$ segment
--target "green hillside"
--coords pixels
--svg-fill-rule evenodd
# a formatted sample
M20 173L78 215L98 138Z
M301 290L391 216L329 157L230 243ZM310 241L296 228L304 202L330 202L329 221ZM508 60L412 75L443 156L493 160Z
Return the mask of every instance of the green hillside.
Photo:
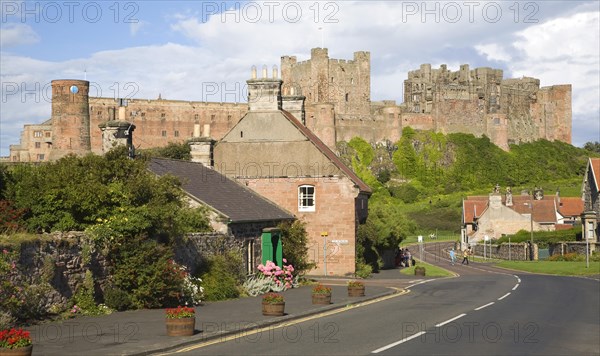
M362 139L357 137L348 142L338 142L337 149L340 156L375 191L370 200L370 216L365 229L371 232L375 248L381 245L376 241L386 241L383 245L388 246L401 239L418 234L458 235L460 231L462 199L469 195L486 195L497 183L503 188L510 186L514 192L529 191L536 187L543 187L548 194L555 194L558 189L561 196L580 196L582 181L588 158L599 154L558 141L552 142L544 140L511 146L509 152L503 151L486 137L478 138L470 134L459 133L446 135L429 131L418 131L408 127L403 130L402 138L398 142L374 147Z

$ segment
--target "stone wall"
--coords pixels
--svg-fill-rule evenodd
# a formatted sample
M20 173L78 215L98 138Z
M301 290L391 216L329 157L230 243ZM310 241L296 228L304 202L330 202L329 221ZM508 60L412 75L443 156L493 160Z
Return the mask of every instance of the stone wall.
M18 273L12 276L11 279L27 285L40 285L48 283L50 287L42 299L43 309L48 310L54 306L64 308L83 282L86 271L90 270L96 282L96 288L100 291L106 283L109 275L109 267L105 256L93 248L88 237L82 232L68 232L62 233L58 232L50 234L44 234L40 239L22 243L19 250L19 259L17 265ZM11 246L0 246L0 249L14 250Z
M582 255L586 255L586 242L562 242L558 243L549 243L549 256L559 255L563 255L569 253L576 253ZM590 252L600 251L600 241L595 243L590 243L589 246Z
M529 246L527 243L511 243L509 248L509 244L491 245L486 245L485 250L487 258L493 258L509 260L508 259L519 261L525 261L530 259ZM477 245L472 245L473 253L478 256L484 256L484 248L483 244L475 244ZM537 245L535 244L534 250L537 251ZM463 256L460 253L459 258Z

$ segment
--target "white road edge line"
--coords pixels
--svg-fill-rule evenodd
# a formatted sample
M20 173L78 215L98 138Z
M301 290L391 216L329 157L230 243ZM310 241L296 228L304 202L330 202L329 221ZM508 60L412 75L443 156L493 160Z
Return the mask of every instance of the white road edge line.
M510 292L508 293L503 296L499 298L498 299L498 300L502 300L510 295L511 293Z
M378 353L386 350L413 339L418 337L426 333L425 331L422 331L405 338L393 343L380 348L373 351L370 353Z
M494 304L496 302L491 302L489 303L474 309L475 310L477 311L489 306Z
M455 317L441 323L439 323L434 327L440 327L451 322L460 318L466 315L466 312Z
M516 284L513 288L512 290L514 291L515 290L519 287L519 284Z

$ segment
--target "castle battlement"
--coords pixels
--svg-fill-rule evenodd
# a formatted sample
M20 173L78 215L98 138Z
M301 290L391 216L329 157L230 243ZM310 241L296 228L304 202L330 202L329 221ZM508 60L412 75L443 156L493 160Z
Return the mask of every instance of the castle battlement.
M572 87L568 84L540 87L540 79L528 77L504 79L502 70L488 67L470 68L469 64L462 64L457 71L450 70L444 63L437 69L426 63L409 72L403 84L403 102L388 100L370 102L370 52L355 51L352 59L330 59L327 48L313 48L310 59L298 62L296 56L281 56L281 80L276 78L250 79L249 85L267 87L283 95L281 105L288 109L324 142L333 149L337 141L348 141L357 136L374 143L399 140L404 127L447 133L462 132L480 136L484 135L501 148L508 149L510 144L545 139L571 143L572 99ZM212 102L163 99L137 99L117 100L113 98L89 97L89 81L58 80L52 82L53 93L51 119L39 125L24 125L20 145L11 145L11 161L45 161L55 159L70 153L102 152L102 137L98 125L123 115L126 121L136 125L136 148L147 148L164 146L171 142L184 142L192 137L199 127L204 127L214 140L219 140L249 111L249 103ZM273 102L261 102L271 108Z

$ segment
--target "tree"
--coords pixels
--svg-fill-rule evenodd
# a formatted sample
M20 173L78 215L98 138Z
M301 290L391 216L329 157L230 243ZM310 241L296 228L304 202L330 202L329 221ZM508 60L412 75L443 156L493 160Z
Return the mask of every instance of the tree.
M308 246L308 236L306 231L304 222L297 220L293 222L283 222L277 227L281 229L282 239L283 257L286 258L288 264L291 264L294 268L298 275L302 275L316 267L314 262L309 261Z
M600 142L596 141L594 142L586 142L583 147L584 149L595 153L600 154Z

